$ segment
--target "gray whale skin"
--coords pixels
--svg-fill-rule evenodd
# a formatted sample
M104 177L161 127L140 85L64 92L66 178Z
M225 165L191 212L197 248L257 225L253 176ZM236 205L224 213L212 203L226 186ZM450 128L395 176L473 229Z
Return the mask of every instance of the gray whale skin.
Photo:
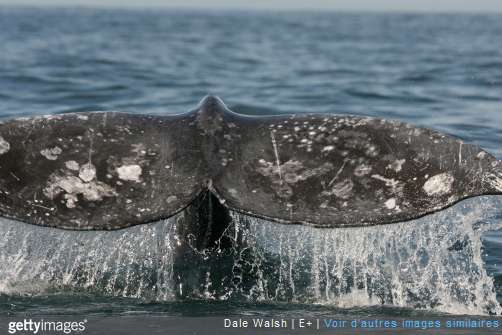
M390 120L348 115L304 114L255 117L239 115L230 111L216 95L209 94L189 113L171 116L158 116L109 112L76 113L22 118L0 122L0 215L32 224L74 230L113 230L151 222L170 217L182 211L193 228L211 232L213 241L226 227L230 219L228 210L287 224L300 224L323 228L377 225L411 220L445 208L463 199L486 194L502 194L502 166L492 155L462 140L420 127Z

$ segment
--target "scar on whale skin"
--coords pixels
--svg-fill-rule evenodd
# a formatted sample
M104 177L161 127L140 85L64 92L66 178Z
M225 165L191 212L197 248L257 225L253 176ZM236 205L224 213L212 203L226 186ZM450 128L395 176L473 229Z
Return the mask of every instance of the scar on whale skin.
M217 96L209 93L194 110L178 115L158 116L112 112L93 112L0 121L0 215L33 224L73 230L111 230L157 221L181 212L193 235L201 239L200 245L216 242L219 237L213 232L226 230L230 221L229 210L285 224L304 224L312 227L325 228L378 225L412 220L448 207L464 199L481 195L502 194L502 168L498 160L482 149L459 139L416 126L391 120L348 115L304 114L253 117L236 114L229 110Z
M125 180L140 182L140 178L139 178L142 172L141 166L137 165L125 165L117 168L117 172L120 179Z
M0 155L2 155L8 152L10 148L10 144L6 141L4 139L0 134Z
M57 156L62 153L62 152L61 148L60 148L56 146L56 147L48 149L44 149L39 152L48 159L51 160L55 160L59 157Z
M423 186L423 188L429 196L440 195L446 194L450 192L454 179L453 174L446 172L431 177L427 180Z

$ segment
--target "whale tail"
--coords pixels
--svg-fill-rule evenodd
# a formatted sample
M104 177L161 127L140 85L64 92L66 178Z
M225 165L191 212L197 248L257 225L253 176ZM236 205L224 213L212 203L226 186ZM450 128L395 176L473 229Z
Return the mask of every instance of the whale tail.
M207 95L195 109L187 113L173 116L157 116L111 112L98 112L31 117L0 122L0 215L33 224L72 230L113 230L164 219L195 205L200 217L208 217L225 225L229 222L228 210L288 224L303 224L315 227L338 227L376 225L411 220L445 208L463 199L486 194L502 194L502 168L498 160L482 149L461 140L423 128L395 121L348 115L309 114L254 117L238 115L228 110L216 95ZM209 196L215 210L208 212L200 198Z

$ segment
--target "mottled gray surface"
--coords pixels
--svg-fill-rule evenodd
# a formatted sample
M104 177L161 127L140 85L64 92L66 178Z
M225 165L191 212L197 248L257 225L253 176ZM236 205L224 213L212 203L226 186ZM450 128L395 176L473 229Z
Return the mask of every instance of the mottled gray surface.
M502 169L498 161L482 149L458 139L423 128L394 121L367 117L321 114L308 114L260 117L248 117L231 113L216 95L208 95L194 111L176 116L155 116L100 112L33 117L0 122L0 209L3 216L41 225L70 229L117 229L166 218L186 208L204 189L209 189L228 209L280 222L325 227L374 225L410 220L447 207L463 199L484 194L502 194Z
M188 116L158 117L117 113L94 112L26 118L1 122L0 134L9 146L0 157L0 207L3 215L23 221L53 227L73 229L118 229L141 223L150 222L174 215L193 201L203 188L201 181L205 175L202 153L190 130Z

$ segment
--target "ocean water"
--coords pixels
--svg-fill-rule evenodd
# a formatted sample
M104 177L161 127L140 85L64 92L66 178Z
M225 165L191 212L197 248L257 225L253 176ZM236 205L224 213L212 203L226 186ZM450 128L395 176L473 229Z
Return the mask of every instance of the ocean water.
M220 96L231 110L242 114L261 115L313 112L364 115L397 120L431 128L477 145L502 159L502 16L487 14L450 14L202 11L70 8L0 7L0 119L38 115L103 110L151 114L179 114L192 109L209 91ZM489 315L502 313L502 197L486 196L464 201L443 211L414 221L377 227L325 230L281 225L234 214L233 248L223 253L191 253L181 260L176 255L176 218L114 232L72 232L38 227L5 219L0 219L0 316L238 316L330 316L334 315L387 316Z

